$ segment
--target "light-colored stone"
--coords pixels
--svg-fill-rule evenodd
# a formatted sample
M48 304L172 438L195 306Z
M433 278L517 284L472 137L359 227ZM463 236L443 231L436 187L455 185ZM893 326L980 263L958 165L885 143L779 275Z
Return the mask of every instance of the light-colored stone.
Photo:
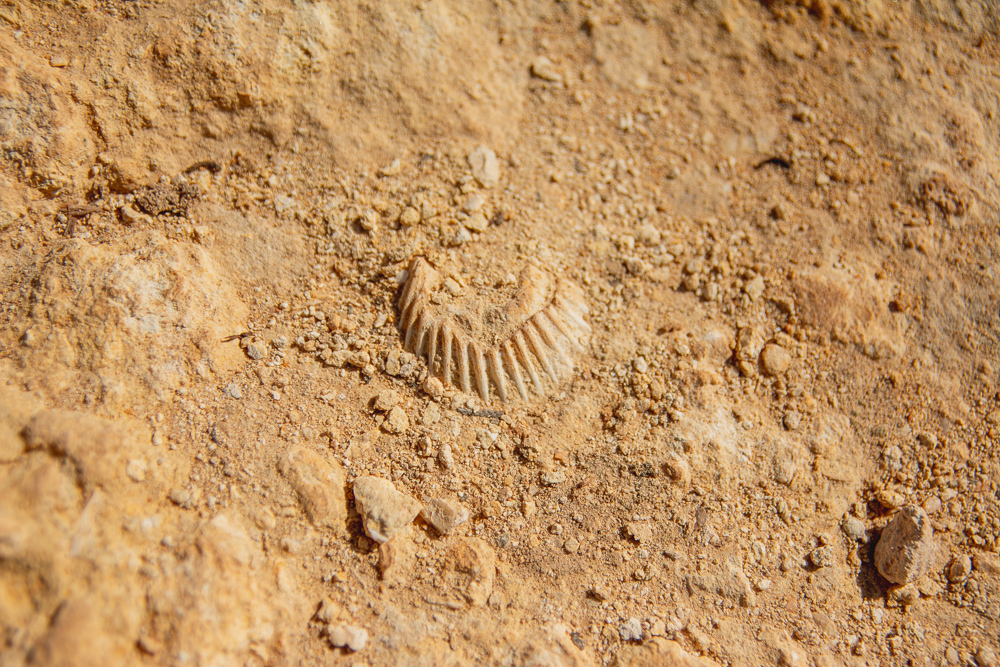
M469 510L456 501L437 498L426 502L421 512L421 516L439 532L443 534L449 533L469 519Z
M883 531L875 549L874 558L877 569L886 579L895 584L907 584L917 579L929 570L936 555L936 546L930 519L923 509L914 505L908 505L896 514Z
M405 207L401 213L399 219L400 224L404 226L413 226L419 223L421 219L421 216L419 210L413 207Z
M745 285L744 290L751 300L752 301L756 301L763 293L765 289L765 283L763 277L758 274Z
M306 448L296 446L288 449L279 462L279 470L295 491L306 514L312 523L317 526L332 528L344 528L347 514L345 494L345 474L339 462L327 460L318 454Z
M531 73L536 77L548 82L557 83L561 83L563 78L549 58L544 56L540 56L533 61L531 65Z
M386 542L412 522L421 509L420 503L411 497L397 491L393 484L387 480L375 477L366 476L357 478L354 483L354 494L358 511L362 518L365 529L370 538L381 544Z
M383 427L389 434L399 434L405 432L409 427L409 419L405 411L400 406L395 406L390 411L384 423L383 421Z
M473 177L479 182L482 187L491 188L497 185L500 175L498 159L494 151L486 146L480 145L469 155L468 159L472 172Z
M368 637L368 632L364 628L336 623L327 627L327 636L331 645L335 647L346 647L355 652L363 649L367 643Z

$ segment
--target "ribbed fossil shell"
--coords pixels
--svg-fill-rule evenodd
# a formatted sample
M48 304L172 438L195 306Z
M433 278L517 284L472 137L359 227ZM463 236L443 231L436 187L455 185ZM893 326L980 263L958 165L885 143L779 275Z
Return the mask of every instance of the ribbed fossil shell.
M591 330L585 318L588 311L582 290L572 282L559 278L529 264L522 271L514 294L503 304L500 292L493 299L482 296L455 299L433 298L442 286L442 275L421 257L412 261L408 279L399 298L401 333L407 350L425 359L432 374L468 393L476 392L484 401L489 401L492 393L505 402L517 397L527 401L532 390L539 396L545 396L548 389L559 385L572 373L574 356L582 349L582 340Z

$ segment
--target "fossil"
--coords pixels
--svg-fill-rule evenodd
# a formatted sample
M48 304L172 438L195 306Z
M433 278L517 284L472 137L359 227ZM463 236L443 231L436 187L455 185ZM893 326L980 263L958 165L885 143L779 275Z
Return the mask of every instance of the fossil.
M461 288L454 280L446 279L423 258L416 258L411 264L408 278L399 298L401 332L405 349L425 359L431 374L467 393L476 392L487 403L492 392L505 402L517 397L528 401L530 389L544 397L548 389L561 383L572 373L574 356L582 349L583 339L591 331L585 317L588 311L582 290L570 281L550 274L531 264L527 264L506 299L500 289L491 294L467 296L460 294Z

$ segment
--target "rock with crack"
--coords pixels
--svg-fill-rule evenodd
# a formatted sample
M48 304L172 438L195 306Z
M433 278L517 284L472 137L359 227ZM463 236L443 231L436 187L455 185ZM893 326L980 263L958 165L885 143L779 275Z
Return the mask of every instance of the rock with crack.
M463 295L426 260L415 258L399 300L401 330L407 350L425 359L431 374L467 393L476 393L488 403L492 393L505 402L517 398L527 401L532 390L539 396L545 396L572 374L575 356L581 351L591 328L585 319L588 311L582 290L572 282L552 275L530 264L525 266L515 288L508 294Z

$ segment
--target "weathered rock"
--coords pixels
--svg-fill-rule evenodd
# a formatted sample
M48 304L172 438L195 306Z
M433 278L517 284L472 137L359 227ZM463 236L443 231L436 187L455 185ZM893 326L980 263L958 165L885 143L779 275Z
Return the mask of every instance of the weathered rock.
M421 516L439 532L443 534L449 533L469 519L469 512L466 508L456 501L444 499L432 499L426 502L421 512Z
M312 523L317 526L333 528L342 528L346 522L347 512L345 494L345 474L338 461L329 462L311 450L296 446L288 449L279 463L280 472L286 477L298 496L304 510Z
M473 606L484 606L493 590L496 572L496 556L492 548L480 538L466 538L452 547L447 554L441 576L444 582L467 603Z
M354 480L354 495L358 510L362 518L365 529L370 538L382 545L412 522L421 509L420 502L396 490L392 483L387 480L375 477L365 476Z
M906 584L917 579L929 570L936 555L936 546L930 519L923 509L915 505L908 505L897 513L885 528L875 548L874 557L877 569L886 579L895 584Z

